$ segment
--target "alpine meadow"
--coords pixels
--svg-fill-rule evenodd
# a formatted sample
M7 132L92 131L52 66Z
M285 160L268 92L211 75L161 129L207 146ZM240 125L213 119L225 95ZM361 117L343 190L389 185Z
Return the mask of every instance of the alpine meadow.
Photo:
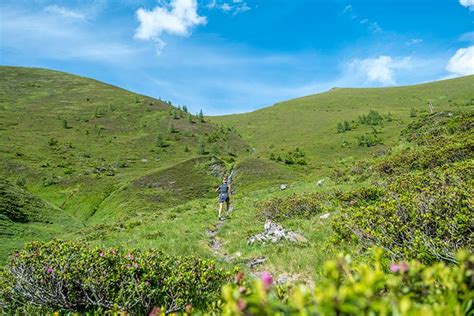
M0 315L330 315L474 315L474 49L471 32L458 36L474 13L473 1L455 1L451 4L433 4L433 11L414 16L407 8L412 4L418 10L419 1L370 6L358 1L280 1L279 5L250 0L218 1L175 0L165 1L69 2L1 3L0 89ZM430 25L429 31L421 24L446 13L446 26ZM469 48L457 48L449 59L435 49L451 52L453 43L470 43ZM321 30L334 21L331 38ZM358 58L365 51L376 57ZM46 36L29 33L36 28Z

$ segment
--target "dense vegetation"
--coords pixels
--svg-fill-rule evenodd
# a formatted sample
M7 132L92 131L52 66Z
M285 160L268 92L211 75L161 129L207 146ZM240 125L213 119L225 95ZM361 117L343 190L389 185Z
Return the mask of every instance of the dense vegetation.
M42 69L0 67L0 243L0 261L5 264L1 272L0 295L4 312L45 313L56 311L130 312L136 314L171 310L236 314L312 313L335 314L462 314L472 309L473 181L473 76L415 86L381 89L341 89L289 101L252 113L218 117L191 114L186 106L139 95L91 80ZM248 237L260 233L267 218L304 237L305 243L247 244ZM233 211L225 222L216 223L214 187L233 169ZM236 265L240 269L236 283L224 286L219 301L220 289ZM353 263L346 257L333 261L339 252L350 253ZM383 249L374 259L369 250L373 246ZM429 113L428 102L434 104L435 113Z
M127 250L112 248L93 248L79 242L70 242L52 241L47 243L30 243L22 250L13 255L7 267L0 275L0 309L9 310L19 309L28 312L29 308L39 307L46 311L77 311L82 312L91 311L104 312L115 307L139 315L147 314L156 306L169 313L185 310L188 305L200 310L210 309L218 297L220 287L229 280L229 274L216 266L215 262L194 257L171 256L152 250L147 251Z

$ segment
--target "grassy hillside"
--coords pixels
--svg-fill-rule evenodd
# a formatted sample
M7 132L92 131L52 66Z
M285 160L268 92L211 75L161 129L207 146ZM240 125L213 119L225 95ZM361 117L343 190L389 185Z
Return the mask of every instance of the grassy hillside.
M237 264L255 275L266 269L290 278L310 281L321 276L321 263L332 256L334 251L353 248L351 242L332 246L333 229L325 218L298 216L283 220L283 226L301 234L308 240L305 244L246 245L249 236L262 232L265 219L259 215L263 205L295 204L304 208L307 201L318 200L318 213L338 214L343 208L335 197L337 192L350 192L366 187L370 180L353 176L353 181L339 181L349 168L369 158L418 146L402 138L400 133L407 125L428 113L428 102L432 103L436 112L447 110L470 111L473 107L474 76L409 87L374 89L336 89L329 92L288 101L251 113L201 119L165 102L136 94L93 80L44 69L0 67L0 135L1 161L0 176L8 180L8 186L41 200L48 206L37 210L48 223L30 221L15 223L4 218L0 219L8 231L16 229L33 232L40 225L43 230L35 235L7 234L0 236L2 242L7 245L0 258L4 261L8 252L29 240L53 238L80 239L102 245L161 249L172 254L195 254ZM216 225L216 202L213 189L233 165L235 171L233 204L234 210L229 219ZM263 256L266 262L252 269L245 267L250 261ZM288 188L282 192L279 184L289 184ZM298 198L308 193L311 198Z
M340 163L350 164L385 146L390 146L398 143L401 130L418 116L429 113L429 102L431 102L435 111L452 110L459 108L465 109L474 105L474 75L460 78L404 87L362 89L336 88L324 93L304 97L278 103L270 107L250 113L212 117L212 122L235 127L255 149L255 156L268 160L271 156L285 160L289 152L298 148L302 149L305 155L304 159L312 169L311 174L325 174ZM359 118L369 114L371 110L381 115L379 122L375 121L370 124L360 122ZM360 137L377 138L382 145L372 147L360 146ZM338 123L343 124L345 120L351 126L349 131L338 132Z
M50 207L73 219L83 227L99 224L112 227L123 225L129 220L144 220L147 216L164 223L171 221L170 216L165 210L196 199L207 198L230 162L246 152L248 147L234 130L226 129L207 122L202 122L200 118L166 102L136 94L93 80L50 70L12 67L0 67L0 177L6 179L11 183L21 183L25 191L46 201ZM56 215L41 207L44 217L53 222L50 235L61 236L70 235L85 236L90 232L98 233L92 228L77 232L77 226L61 229L54 225ZM8 245L1 254L0 260L4 260L8 249L20 246L24 239L2 234L2 243ZM26 231L33 229L30 222L19 224ZM0 219L5 227L12 223ZM106 228L100 233L107 235ZM2 186L2 195L7 190ZM214 155L221 158L211 160Z

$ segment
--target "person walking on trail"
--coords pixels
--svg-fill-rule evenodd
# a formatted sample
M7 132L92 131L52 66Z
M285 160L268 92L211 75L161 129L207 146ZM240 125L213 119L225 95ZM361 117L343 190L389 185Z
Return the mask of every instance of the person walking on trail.
M222 217L221 217L224 204L225 202L226 206L226 210L227 214L229 211L230 201L231 189L230 184L227 177L223 177L223 183L214 191L219 192L218 201L219 199L219 208L218 219L222 221Z

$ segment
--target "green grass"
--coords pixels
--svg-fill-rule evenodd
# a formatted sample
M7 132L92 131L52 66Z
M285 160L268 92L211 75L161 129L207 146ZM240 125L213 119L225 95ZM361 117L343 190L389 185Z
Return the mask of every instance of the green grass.
M369 148L358 146L358 136L373 132L370 126L358 124L358 116L369 114L370 109L378 112L383 116L391 113L392 121L383 120L383 126L374 126L384 145L392 145L398 143L401 129L415 118L409 116L412 108L420 115L429 111L428 102L432 102L435 111L451 110L471 105L474 98L474 75L460 78L406 87L360 89L338 88L327 92L278 103L273 106L250 113L212 117L210 121L236 127L255 150L255 157L268 159L271 153L284 156L286 152L300 147L306 154L312 173L318 176L326 173L338 165L339 160L349 163L365 157L378 150L377 146ZM343 133L337 133L337 123L347 121L356 129Z
M30 240L46 240L54 237L86 240L93 243L144 248L158 248L173 254L198 254L205 257L214 257L206 232L216 224L217 202L213 190L220 180L220 175L233 166L236 173L233 185L236 193L233 199L235 211L219 232L218 237L223 243L223 252L233 255L241 266L250 258L263 255L267 257L267 263L259 268L282 274L291 273L305 280L319 279L321 264L334 253L351 245L331 245L332 228L317 216L310 219L291 219L283 222L284 227L300 232L309 240L307 245L294 247L287 244L248 247L247 237L263 230L263 222L256 217L259 203L272 197L309 192L351 189L365 183L337 184L329 178L339 169L348 167L392 145L407 146L400 138L400 131L415 118L409 116L413 107L419 115L428 111L427 103L432 102L436 111L473 108L474 76L415 86L377 89L341 89L288 101L251 113L207 118L203 124L197 117L190 123L186 114L165 102L137 94L93 80L44 69L0 67L0 176L13 183L24 178L25 189L19 189L40 200L47 206L35 209L45 220L20 223L0 219L0 227L13 233L1 236L0 262L4 262L8 253ZM371 109L391 117L375 127L382 144L372 147L359 146L358 137L373 131L372 127L358 123L358 116L368 114ZM308 165L291 165L269 159L271 153L283 158L298 147L303 151ZM337 133L337 123L349 121L354 130ZM206 155L198 155L198 144L203 139ZM326 179L323 188L316 185L318 179ZM288 190L280 191L279 184L289 184ZM157 135L162 137L164 143L157 146Z

